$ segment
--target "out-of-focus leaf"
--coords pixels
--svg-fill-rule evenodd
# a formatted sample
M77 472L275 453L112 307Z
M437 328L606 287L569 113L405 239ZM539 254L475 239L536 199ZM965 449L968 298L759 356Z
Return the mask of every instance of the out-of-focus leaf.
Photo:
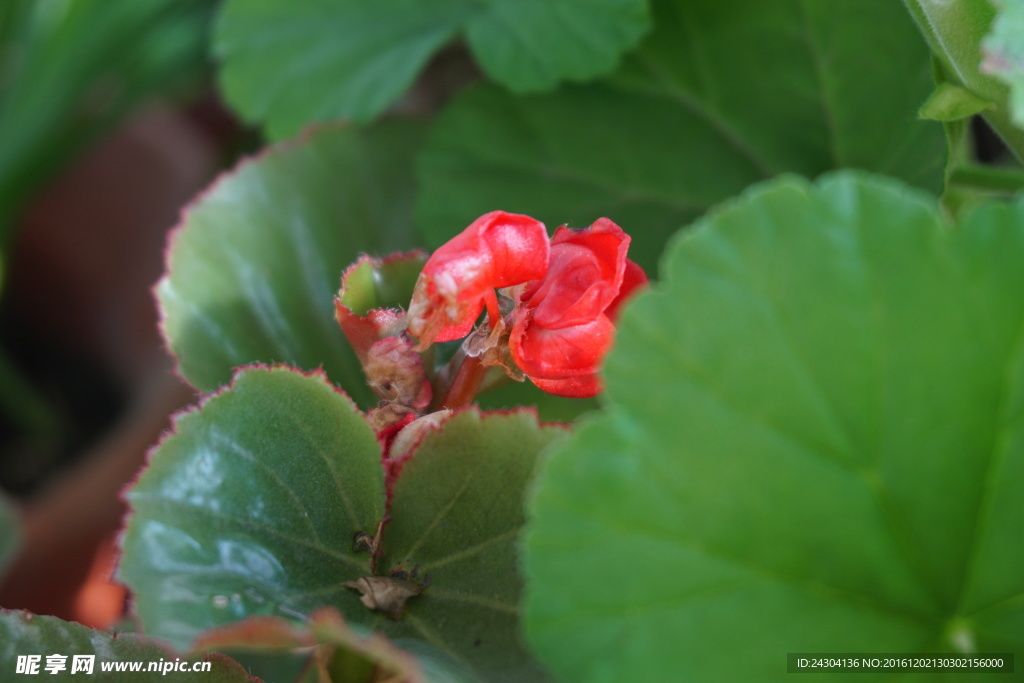
M994 107L994 104L977 96L965 88L947 82L943 82L938 84L935 90L921 107L919 114L922 118L944 122L956 121L973 116Z
M86 143L143 98L170 91L194 80L204 66L205 31L211 3L206 0L101 0L5 0L0 5L0 242L6 241L14 215L32 190Z
M422 125L395 120L369 129L324 128L297 142L272 149L221 177L185 211L183 223L173 236L166 274L156 289L163 315L163 330L183 376L199 389L210 392L229 380L234 368L253 362L286 363L308 370L321 367L356 400L367 406L373 401L358 361L335 321L334 302L343 271L362 253L382 255L414 246L410 216L413 190L412 159L422 137Z
M515 91L524 92L549 89L565 78L579 82L611 71L618 62L620 52L635 45L649 28L647 0L486 0L466 26L468 42L481 66L491 77Z
M655 30L637 51L626 57L622 68L602 83L564 88L547 96L515 97L495 87L479 87L459 97L442 114L422 156L419 172L423 190L417 201L418 225L432 247L441 244L484 212L499 209L529 214L553 226L567 222L579 228L607 215L633 236L631 255L646 268L653 269L667 237L714 204L736 194L752 182L789 171L812 177L830 169L850 166L887 173L934 191L941 187L945 148L940 125L917 119L916 112L933 87L927 53L904 9L890 0L834 0L826 3L795 0L654 0Z
M186 679L207 681L211 683L258 683L237 663L222 655L179 656L161 645L134 634L109 634L53 617L0 609L0 676L9 681L26 680L80 680L125 683L132 681L152 683ZM29 667L27 657L35 657L36 669L19 671L19 665ZM91 656L91 670L74 668L85 665ZM157 667L152 671L147 670L150 665ZM142 667L134 671L134 664Z
M550 88L562 79L584 80L612 70L623 50L632 47L649 26L645 0L396 0L352 1L302 0L285 3L274 0L226 0L220 18L215 47L222 62L221 81L227 99L250 122L265 122L273 139L291 136L307 123L345 118L367 121L380 113L406 90L432 55L463 32L485 72L510 87L520 91Z
M951 232L932 200L896 182L843 172L812 185L792 178L766 184L714 212L674 245L664 262L662 283L627 307L607 367L606 411L551 454L541 472L526 541L527 632L539 657L565 680L786 680L785 652L1019 652L1024 644L1024 544L1024 312L1024 203L988 206L970 214Z

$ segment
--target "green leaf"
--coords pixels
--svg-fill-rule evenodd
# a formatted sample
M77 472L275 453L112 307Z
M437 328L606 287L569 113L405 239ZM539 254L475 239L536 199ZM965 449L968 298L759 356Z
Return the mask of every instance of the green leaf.
M5 496L0 495L0 581L3 577L4 572L14 557L20 541L20 521L16 511Z
M994 75L1010 87L1009 106L1013 122L1019 127L1024 127L1024 0L998 0L997 5L1000 10L989 33L983 41L985 60L982 66L983 70Z
M373 532L383 514L384 496L379 447L373 432L349 399L331 386L321 374L308 376L286 368L240 371L231 387L205 401L200 409L176 418L174 433L155 450L148 469L126 495L132 511L122 543L123 556L118 575L135 593L135 608L147 632L183 646L204 629L255 614L298 615L329 603L347 613L364 610L354 593L340 584L369 573L369 555L355 553L352 540L359 531Z
M363 415L321 375L307 376L287 368L241 370L232 385L175 421L175 432L155 450L148 469L126 495L133 510L124 537L119 577L135 592L135 608L147 632L182 646L209 628L256 615L302 617L325 605L338 608L349 622L379 630L439 672L465 670L482 680L521 680L541 675L519 641L517 536L523 521L523 499L541 449L564 432L560 426L541 427L531 411L484 415L471 408L447 420L440 431L429 431L398 477L388 509L380 567L371 566L370 555L355 553L353 540L360 531L373 534L384 515L384 479L380 448ZM427 588L406 604L404 618L394 622L360 603L360 594L342 584L375 574L382 577L402 569Z
M941 185L945 150L941 126L916 119L915 113L933 87L926 52L903 8L888 0L837 0L826 3L749 0L655 0L655 31L613 76L602 82L533 97L514 97L494 87L478 87L457 98L440 117L417 168L423 190L417 201L417 223L430 244L439 245L486 211L501 209L533 215L552 227L567 222L582 228L603 215L612 218L634 237L630 252L645 268L653 268L666 238L681 226L755 181L788 171L813 176L833 168L851 166L887 173L937 191Z
M464 12L474 4L466 0L426 3L415 0L389 0L373 2L307 0L282 4L275 0L228 0L222 7L215 38L215 51L221 62L220 83L227 101L250 123L265 122L269 137L278 140L292 136L308 123L346 118L367 122L395 101L410 85L430 57L456 35Z
M981 98L964 88L947 82L938 83L935 90L929 97L919 111L919 116L925 119L946 122L958 121L975 115L995 107L993 103Z
M333 301L344 269L362 252L381 255L414 246L410 224L412 194L411 161L422 135L421 125L396 121L368 129L322 128L299 142L274 148L222 177L186 210L182 226L174 235L168 259L168 272L157 288L168 344L179 360L179 372L197 388L208 392L229 381L233 368L253 362L284 362L309 370L322 366L334 383L341 383L356 400L368 405L372 399L356 357L335 322Z
M559 426L539 427L535 415L527 411L483 415L471 408L446 421L441 431L429 433L401 472L394 488L390 521L383 536L386 567L411 571L430 584L422 594L408 602L404 618L384 630L395 637L411 637L431 643L486 681L521 681L542 678L542 670L527 654L521 642L519 616L518 535L524 520L523 505L525 490L531 482L541 449L565 433Z
M524 92L550 89L563 79L582 81L611 71L617 64L620 52L635 45L650 26L646 0L484 0L483 6L466 26L468 42L481 66L490 76L515 91Z
M615 66L620 52L634 45L649 25L645 0L432 0L378 0L371 2L308 0L284 4L273 0L228 0L223 8L216 37L216 51L222 62L221 84L229 102L250 122L266 122L271 138L289 137L310 122L347 118L366 122L382 112L406 91L430 58L461 33L465 33L476 58L489 75L516 90L548 89L564 78L583 80L607 72Z
M58 673L54 680L78 680L162 682L191 676L212 683L251 683L255 681L234 661L221 655L213 654L202 656L180 657L157 643L129 633L115 635L98 631L53 617L0 609L0 669L8 680L32 680L27 673L16 674L20 656L39 656L37 675L45 680ZM91 675L82 670L72 673L76 655L93 656ZM63 659L52 662L62 667L52 674L46 668L52 655L62 655ZM192 665L204 666L202 662L209 662L209 671L191 670ZM164 664L190 668L163 671ZM134 672L127 666L140 662L142 670ZM117 673L116 664L121 664L126 668ZM153 671L146 671L151 664L160 667ZM105 664L113 668L109 672L103 668Z
M626 308L607 367L607 410L553 454L540 475L526 543L527 633L538 655L560 676L574 680L786 680L785 652L1011 652L1024 646L1024 545L1024 297L1024 203L985 206L950 232L932 200L892 181L844 172L812 185L790 178L766 184L712 213L668 251L660 284Z

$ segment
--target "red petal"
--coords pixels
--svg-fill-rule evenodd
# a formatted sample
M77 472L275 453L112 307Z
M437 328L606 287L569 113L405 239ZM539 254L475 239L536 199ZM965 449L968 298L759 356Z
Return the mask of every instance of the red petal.
M618 296L627 260L626 255L631 238L609 219L601 218L588 229L572 230L564 226L559 227L552 241L550 266L544 279L535 285L528 286L524 292L523 301L535 308L535 320L546 328L555 329L583 324L592 320L606 310Z
M481 235L491 252L493 260L493 278L489 286L498 289L516 285L543 277L548 268L550 245L544 224L528 216L496 211L479 218L473 225L481 224Z
M605 314L614 321L617 320L619 312L623 303L634 293L638 290L648 285L648 278L644 270L637 264L631 260L627 260L623 281L618 295L608 308Z
M587 398L599 395L603 390L603 383L598 374L591 374L562 379L548 380L530 378L533 383L544 392L558 396L570 398Z
M434 341L446 341L468 335L488 296L496 289L523 283L543 276L547 268L549 253L548 238L543 224L527 216L495 211L482 216L430 256L417 282L409 309L409 331L420 339L420 349Z
M529 315L515 324L510 339L510 350L513 358L519 368L532 379L559 379L596 373L614 338L614 325L604 314L585 324L552 330L542 327Z
M495 211L480 217L463 231L433 253L424 267L423 272L433 278L442 296L455 296L462 301L472 300L491 289L508 287L542 277L547 269L550 248L544 224L528 216Z
M434 342L443 342L465 338L471 331L484 306L484 297L482 296L475 302L460 309L463 313L461 312L462 322L455 325L451 325L441 328L433 339Z
M609 219L603 217L596 220L590 227L580 230L573 230L561 225L552 239L552 246L560 244L578 244L586 247L595 252L602 261L613 265L616 271L621 271L624 264L626 252L632 238L627 234L615 223Z

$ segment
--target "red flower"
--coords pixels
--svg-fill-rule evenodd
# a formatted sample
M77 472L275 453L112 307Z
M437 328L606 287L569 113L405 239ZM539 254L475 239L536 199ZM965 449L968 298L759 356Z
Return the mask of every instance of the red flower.
M495 211L481 217L431 255L416 283L408 313L408 331L419 339L418 351L433 343L462 338L470 332L482 309L486 306L492 326L496 325L500 317L495 289L521 284L542 277L548 268L549 244L544 224L527 216Z
M417 281L408 313L408 332L419 338L418 352L434 342L465 338L486 306L490 325L464 344L457 368L442 376L451 384L442 392L440 405L460 405L475 395L487 367L500 364L513 377L526 376L545 392L568 397L591 397L602 391L598 372L614 338L614 320L624 299L648 281L642 269L626 257L631 239L612 221L603 217L587 229L575 230L560 226L549 243L542 223L529 217L497 211L483 216L429 257ZM514 288L503 293L516 299L500 310L496 289Z
M551 240L550 263L545 277L528 283L519 297L510 340L510 352L517 366L540 388L548 393L570 397L589 397L601 392L601 383L597 373L614 337L613 321L623 300L636 289L648 282L644 271L626 257L631 238L609 219L601 218L587 229L572 230L562 225Z

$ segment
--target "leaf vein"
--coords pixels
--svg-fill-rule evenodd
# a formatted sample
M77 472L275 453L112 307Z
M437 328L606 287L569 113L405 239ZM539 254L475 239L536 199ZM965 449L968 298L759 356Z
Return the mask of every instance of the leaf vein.
M505 603L498 600L491 599L481 595L448 591L432 586L430 589L430 597L439 599L469 603L507 614L518 615L519 610L517 605Z
M838 129L836 119L835 108L830 99L827 75L823 63L821 47L816 43L810 21L810 13L805 0L799 0L804 39L819 88L821 109L826 128L828 143L828 147L834 168L840 168L844 166L839 149Z
M283 489L301 513L300 517L307 525L314 539L318 543L322 542L316 528L311 519L309 509L286 481L282 478L280 474L266 463L256 458L254 454L243 447L234 439L225 434L215 426L211 426L208 432L214 442L226 447L228 451L248 461L269 473L274 481Z
M758 153L753 145L743 138L736 129L735 125L730 122L719 112L711 110L710 106L672 83L670 78L663 68L642 52L633 56L641 65L648 69L650 73L660 80L663 90L650 92L655 97L665 97L674 101L708 123L710 128L719 134L727 144L748 161L757 174L763 178L770 178L776 174L771 165Z
M464 480L457 491L438 513L438 514L424 530L418 539L413 543L405 554L411 558L415 553L423 544L433 530L452 509L469 486L476 474L483 465L485 460L481 458L475 468L468 472Z
M803 589L819 589L838 601L858 607L870 607L876 611L931 625L935 622L932 616L906 608L879 601L866 594L855 592L806 577L788 574L753 563L747 559L734 557L717 549L713 550L697 540L670 533L666 530L632 523L627 525L623 520L596 515L597 510L577 508L560 501L557 506L568 512L597 521L610 529L628 537L639 534L665 543L684 548L714 561L743 569L767 582L793 586Z
M521 529L516 527L468 548L461 550L446 557L420 566L422 571L426 571L435 570L448 564L465 559L494 545L510 539L514 539L519 533Z
M998 401L999 408L998 413L1002 426L995 431L986 462L981 494L978 504L969 547L968 559L965 565L959 593L957 612L962 610L974 576L978 569L979 551L994 505L994 491L999 487L996 479L1002 471L1002 465L1008 457L1012 440L1009 430L1014 421L1010 411L1013 388L1016 384L1015 378L1012 374L1024 357L1024 317L1018 323L1015 337L1006 363Z

